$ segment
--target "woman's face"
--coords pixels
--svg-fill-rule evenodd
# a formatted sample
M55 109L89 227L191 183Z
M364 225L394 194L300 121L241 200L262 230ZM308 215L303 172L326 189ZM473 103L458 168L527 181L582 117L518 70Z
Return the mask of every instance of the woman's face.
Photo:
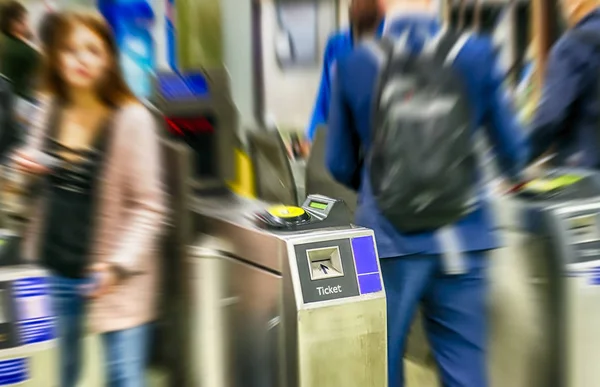
M73 88L83 89L88 88L93 88L100 82L110 65L110 55L105 44L97 34L88 28L82 25L75 25L71 31L70 36L60 54L61 76L66 83Z

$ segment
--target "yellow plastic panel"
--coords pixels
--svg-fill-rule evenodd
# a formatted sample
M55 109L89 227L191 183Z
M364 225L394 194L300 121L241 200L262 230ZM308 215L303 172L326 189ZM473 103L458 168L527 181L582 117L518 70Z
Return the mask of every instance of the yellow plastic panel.
M254 173L252 163L250 159L246 153L239 149L235 149L236 175L236 181L229 183L229 186L232 191L238 195L250 198L256 198L254 183Z

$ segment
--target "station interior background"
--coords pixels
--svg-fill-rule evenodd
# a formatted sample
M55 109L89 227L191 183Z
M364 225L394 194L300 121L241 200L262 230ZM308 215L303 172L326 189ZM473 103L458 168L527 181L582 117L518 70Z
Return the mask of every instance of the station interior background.
M258 126L276 126L286 139L290 133L297 133L302 137L310 118L320 80L323 53L327 39L331 32L347 25L347 12L349 0L177 0L176 5L179 63L182 70L225 66L230 74L232 96L240 114L241 129ZM529 13L529 1L515 2L492 0L484 2L491 8L491 25L486 27L494 36L499 48L502 66L507 69L519 58L523 59L533 33ZM512 353L492 354L498 366L494 371L505 377L508 372L514 374L514 383L506 383L502 386L529 387L527 382L519 384L518 380L524 380L531 363L521 361L532 356L521 352L528 346L523 338L512 336ZM501 249L496 255L501 258L494 260L498 277L493 284L495 298L523 302L522 314L527 315L527 300L523 298L523 291L504 280L515 276L513 257L516 255ZM437 386L432 360L426 350L414 350L414 362L409 359L408 382L409 387ZM169 70L165 24L166 0L152 0L156 18L153 27L158 70ZM47 9L96 8L96 2L87 0L62 0L58 1L22 0L31 13L31 21L35 26ZM97 366L100 362L97 338L88 337L85 379L81 383L82 387L102 387L102 376ZM507 312L507 316L494 316L497 329L523 332L523 337L531 337L527 327L514 328L531 318L516 319ZM526 27L513 23L516 13L506 11L509 3L527 3L525 15ZM292 62L286 56L285 41L290 35L301 54ZM165 386L163 371L151 369L151 386ZM503 337L501 330L494 337ZM503 313L502 308L496 308L497 313ZM416 333L417 340L424 340ZM523 356L514 355L519 351Z

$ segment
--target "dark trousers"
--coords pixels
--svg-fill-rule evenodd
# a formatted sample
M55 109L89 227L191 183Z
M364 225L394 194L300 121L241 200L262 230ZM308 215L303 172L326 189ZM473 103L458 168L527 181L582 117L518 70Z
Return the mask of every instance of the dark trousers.
M471 252L465 254L468 270L464 275L447 275L443 272L441 256L435 255L423 255L382 259L381 264L387 299L388 327L388 347L389 387L404 387L403 359L409 330L419 304L422 306L425 330L439 368L443 387L487 387L487 310L486 306L488 285L487 276L487 258L485 252Z

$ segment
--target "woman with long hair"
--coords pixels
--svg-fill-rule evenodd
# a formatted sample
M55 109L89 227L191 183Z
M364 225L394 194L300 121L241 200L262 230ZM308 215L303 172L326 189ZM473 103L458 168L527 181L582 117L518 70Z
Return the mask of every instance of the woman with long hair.
M61 356L61 387L74 387L79 379L81 364L81 339L84 332L84 319L88 313L92 329L102 335L106 360L107 386L143 387L149 329L155 315L153 298L156 292L158 255L157 246L165 212L161 182L159 141L153 116L133 95L123 79L118 62L118 49L109 26L101 17L93 14L69 13L61 16L56 29L56 34L48 46L42 80L43 90L47 98L25 149L17 153L15 158L18 165L27 172L41 176L44 187L40 192L25 238L25 257L38 260L53 273L53 297L58 318Z

